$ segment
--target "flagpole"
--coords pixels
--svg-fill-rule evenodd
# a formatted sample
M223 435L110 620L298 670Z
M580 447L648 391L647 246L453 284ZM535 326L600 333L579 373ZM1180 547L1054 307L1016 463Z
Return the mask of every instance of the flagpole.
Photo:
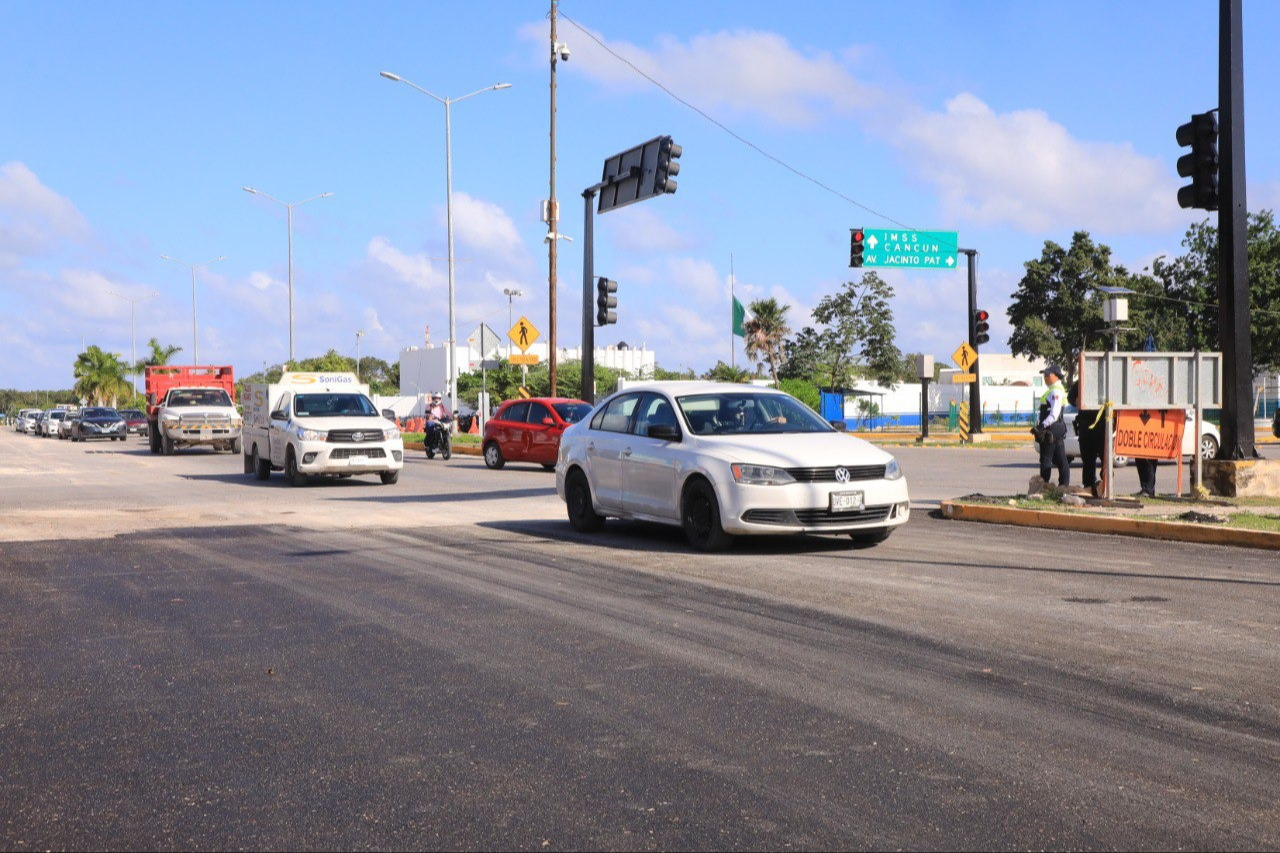
M730 334L731 368L736 369L736 344L734 340L735 336L735 320L734 311L735 307L734 278L734 257L731 252L731 274L730 278L731 290L731 298L730 307L731 313Z

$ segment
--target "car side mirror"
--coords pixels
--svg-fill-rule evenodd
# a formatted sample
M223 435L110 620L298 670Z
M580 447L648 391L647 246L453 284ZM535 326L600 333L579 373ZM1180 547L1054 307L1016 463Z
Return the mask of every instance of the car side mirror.
M654 424L647 427L647 437L668 441L673 441L677 442L681 441L681 432L678 426L664 424Z
M830 422L833 428L837 430L842 432L847 430L847 423L842 420L834 420Z
M554 426L555 422L552 418L548 416L543 418L541 422L544 425L550 426Z
M270 419L275 420L286 420L287 416L285 412L281 410L276 410L278 411L273 411L270 415Z
M391 409L383 409L381 412L382 417L386 419L394 422L397 418L396 413Z

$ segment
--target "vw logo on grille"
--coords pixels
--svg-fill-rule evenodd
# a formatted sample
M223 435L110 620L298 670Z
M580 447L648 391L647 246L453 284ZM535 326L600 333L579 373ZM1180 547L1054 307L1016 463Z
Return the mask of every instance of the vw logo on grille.
M362 442L365 438L364 433L360 432L354 432L351 437L353 442Z
M850 473L846 467L837 467L834 472L834 476L837 482L845 483L850 481Z

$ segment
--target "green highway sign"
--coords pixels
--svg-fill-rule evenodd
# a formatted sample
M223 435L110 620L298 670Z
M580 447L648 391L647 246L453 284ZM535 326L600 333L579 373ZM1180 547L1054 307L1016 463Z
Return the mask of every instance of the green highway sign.
M881 229L863 228L864 238L863 266L885 268L928 268L953 269L957 266L958 232L942 231L915 231L904 229Z

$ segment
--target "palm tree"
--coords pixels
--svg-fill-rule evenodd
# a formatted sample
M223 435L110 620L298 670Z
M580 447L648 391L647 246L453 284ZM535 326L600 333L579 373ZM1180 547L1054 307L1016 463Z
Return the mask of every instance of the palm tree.
M776 298L772 298L757 300L750 303L749 310L754 316L744 324L744 335L745 352L748 358L756 362L758 370L767 365L775 385L778 381L778 369L785 359L783 352L784 341L791 331L786 322L786 315L790 306L779 304Z
M91 345L77 357L74 369L76 381L74 388L76 394L90 404L115 406L120 398L132 394L132 389L126 377L129 370L128 364L117 355L103 350L96 345Z
M135 374L144 372L146 367L166 365L177 352L181 351L183 347L172 345L162 347L157 338L152 337L147 344L150 351L146 356L134 365L131 372Z

